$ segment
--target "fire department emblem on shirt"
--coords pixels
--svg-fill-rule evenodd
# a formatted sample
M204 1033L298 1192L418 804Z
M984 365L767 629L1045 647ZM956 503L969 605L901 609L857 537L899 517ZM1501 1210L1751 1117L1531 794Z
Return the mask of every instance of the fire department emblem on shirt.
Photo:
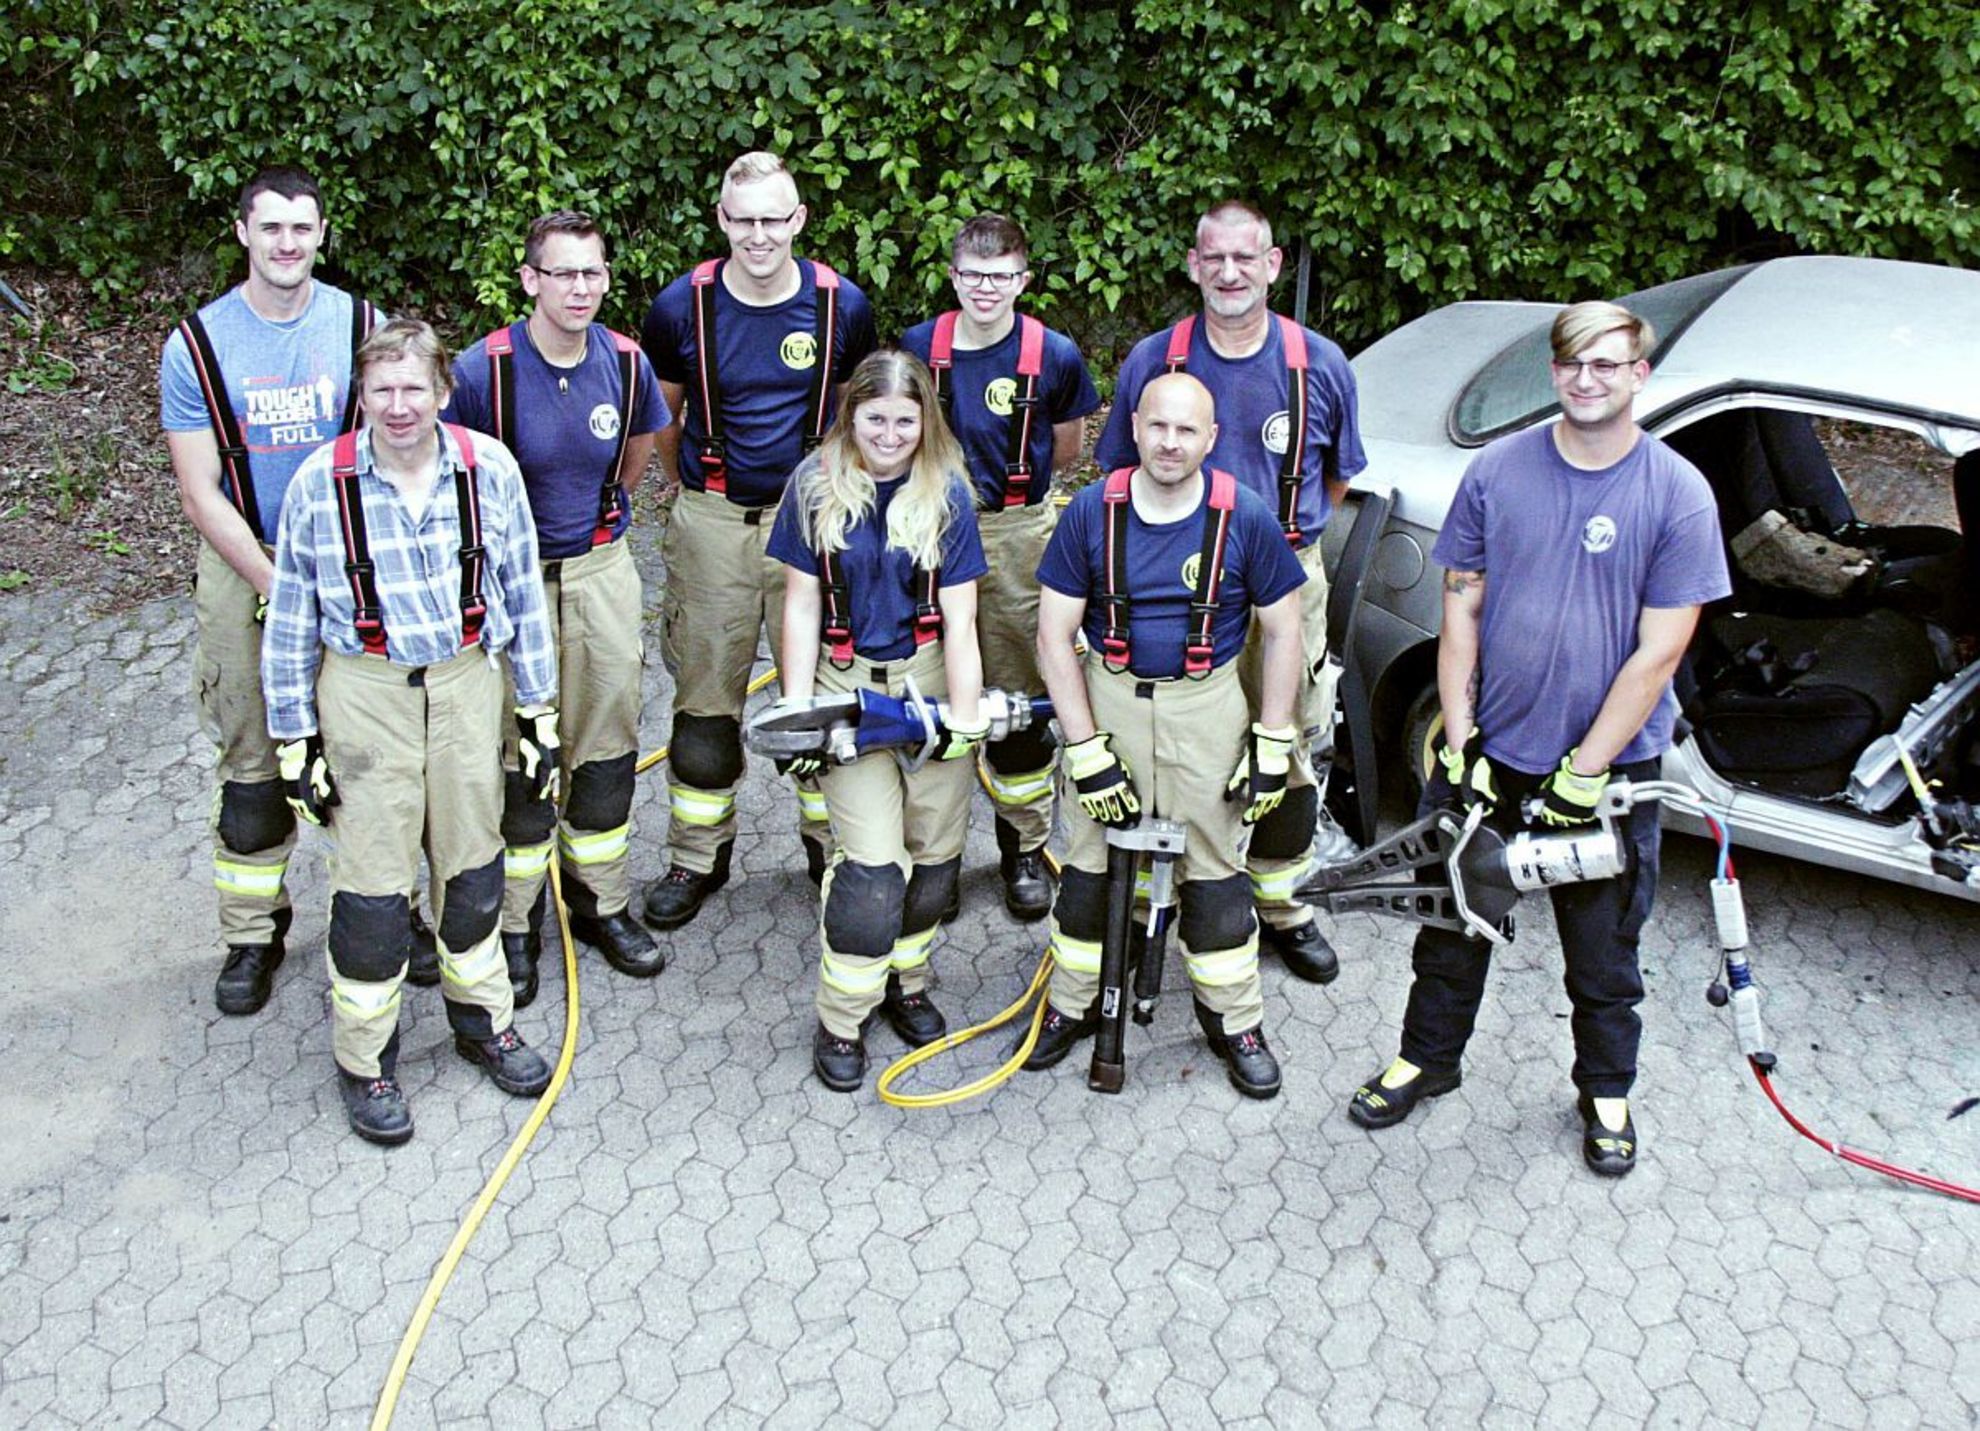
M600 403L593 408L589 416L589 427L593 436L600 441L611 441L618 437L620 426L620 419L617 407L607 403Z
M808 369L816 363L816 338L811 332L801 331L788 334L780 346L780 358L787 367L796 370Z
M1006 417L1011 414L1016 391L1016 381L1009 377L999 377L991 381L985 388L983 400L987 410L997 416Z
M1617 528L1612 518L1599 514L1590 518L1585 525L1582 534L1582 544L1585 551L1591 554L1600 554L1612 548L1617 538Z
M1181 566L1181 578L1184 586L1193 593L1196 587L1200 570L1201 556L1200 551L1189 555Z
M1290 431L1289 411L1282 409L1267 418L1261 428L1260 441L1265 450L1276 455L1283 455L1287 449Z

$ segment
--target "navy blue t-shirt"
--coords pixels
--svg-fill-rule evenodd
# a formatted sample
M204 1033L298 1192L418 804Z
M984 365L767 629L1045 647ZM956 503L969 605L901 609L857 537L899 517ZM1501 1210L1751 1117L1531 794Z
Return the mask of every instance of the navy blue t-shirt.
M952 351L953 366L943 381L950 425L963 445L980 506L994 509L1003 507L1014 414L1012 400L1022 392L1023 381L1016 376L1021 325L1015 322L1009 335L988 348ZM1098 409L1100 400L1087 365L1072 340L1050 328L1046 330L1029 451L1033 471L1026 505L1043 503L1052 484L1053 425L1087 416ZM900 347L927 362L932 347L935 319L910 328L901 338Z
M1214 352L1200 318L1194 326L1185 370L1205 384L1213 396L1219 435L1204 465L1229 472L1278 513L1280 469L1291 433L1283 334L1274 315L1265 345L1245 359L1228 359ZM1339 345L1306 328L1308 409L1302 471L1307 474L1298 503L1298 520L1306 546L1315 543L1331 511L1322 476L1326 448L1334 449L1336 476L1345 482L1366 468L1367 460L1359 433L1357 392L1353 374ZM1164 373L1170 330L1163 329L1139 341L1121 367L1109 416L1094 455L1103 472L1138 463L1130 419L1147 381Z
M1620 462L1595 472L1574 467L1560 455L1550 423L1493 442L1473 459L1458 488L1432 555L1447 570L1484 572L1485 590L1480 636L1478 724L1488 756L1531 775L1552 770L1592 725L1618 672L1636 648L1642 609L1702 606L1731 590L1713 492L1698 470L1658 439L1644 433ZM1671 745L1679 703L1667 683L1656 708L1616 759L1625 763L1659 756Z
M801 285L789 300L762 308L746 304L730 293L719 272L713 285L718 387L722 401L720 419L726 444L728 499L746 507L775 503L800 459L812 417L807 408L816 356L817 292L813 264L800 260ZM642 326L642 345L660 379L689 389L682 405L685 435L680 452L680 479L690 491L706 489L698 452L707 432L699 389L699 350L696 333L691 273L671 282L655 300ZM843 276L839 279L831 385L842 383L877 343L870 304L859 288Z
M621 365L611 332L599 323L590 325L585 356L577 367L552 367L535 347L524 320L510 325L517 432L502 435L521 468L544 560L568 559L589 552L597 525L604 481L620 447ZM490 366L484 338L458 356L453 366L453 393L441 417L477 432L495 432ZM659 432L672 421L649 361L637 354L632 436ZM622 503L623 515L612 533L616 540L630 523L630 503Z
M886 546L886 517L889 506L906 481L905 477L877 483L873 510L847 533L847 546L833 557L848 588L849 618L857 654L871 662L897 661L913 654L917 593L912 559L905 551ZM982 578L988 571L968 487L961 474L955 475L951 492L953 515L944 533L938 585L949 588ZM790 499L781 503L768 546L770 557L823 580L822 566L817 555L803 540L799 523L804 482L819 468L814 454L792 475Z
M1210 484L1206 477L1202 502L1189 515L1170 523L1148 524L1127 503L1126 556L1130 610L1130 671L1149 680L1181 676L1203 539ZM1243 648L1253 607L1269 606L1300 586L1307 577L1271 511L1257 495L1239 486L1226 542L1222 586L1213 627L1213 669L1235 658ZM1105 614L1101 598L1106 590L1104 483L1096 482L1078 492L1065 510L1036 572L1042 585L1087 603L1082 626L1090 649L1100 650Z

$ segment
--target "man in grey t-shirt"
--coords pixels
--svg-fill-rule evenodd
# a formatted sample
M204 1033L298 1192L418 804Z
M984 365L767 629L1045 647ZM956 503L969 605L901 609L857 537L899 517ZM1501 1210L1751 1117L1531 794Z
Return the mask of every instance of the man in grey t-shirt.
M1486 805L1496 828L1512 831L1529 796L1541 796L1545 825L1566 828L1591 821L1609 778L1655 778L1677 714L1671 681L1705 603L1730 593L1713 495L1700 472L1634 423L1633 400L1648 380L1651 325L1617 305L1592 301L1564 308L1553 323L1551 377L1563 413L1559 422L1502 439L1482 451L1465 475L1433 555L1446 570L1437 671L1446 743L1423 804ZM1658 816L1648 803L1626 818L1627 869L1616 878L1554 889L1576 1053L1572 1075L1585 1128L1583 1158L1595 1172L1618 1177L1634 1167L1638 1141L1628 1108L1640 1040L1638 938L1650 912L1658 871ZM1369 1129L1400 1123L1419 1101L1459 1087L1461 1061L1483 994L1491 946L1463 935L1427 929L1418 936L1399 1057L1354 1093L1349 1115Z
M301 169L280 166L257 173L242 190L235 232L249 259L247 280L184 321L165 343L160 366L161 415L182 507L201 537L195 586L198 646L193 680L202 730L217 747L220 789L214 815L214 877L227 956L215 986L216 1005L226 1014L254 1014L268 999L291 915L283 878L296 837L267 726L259 676L263 611L274 572L270 555L289 482L306 457L356 419L350 392L353 348L378 316L370 306L311 276L327 231L317 184Z

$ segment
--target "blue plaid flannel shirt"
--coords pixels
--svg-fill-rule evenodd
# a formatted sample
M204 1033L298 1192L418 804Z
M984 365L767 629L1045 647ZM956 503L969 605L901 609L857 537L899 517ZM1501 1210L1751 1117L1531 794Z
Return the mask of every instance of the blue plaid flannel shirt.
M315 685L323 649L361 656L337 500L331 476L333 445L326 442L299 468L284 501L275 553L275 572L262 644L262 680L271 738L285 742L317 732ZM460 523L454 474L461 464L459 449L443 424L440 433L440 467L427 506L416 526L400 494L373 470L371 431L361 430L357 444L358 481L391 663L409 668L442 664L461 652ZM556 660L539 565L537 537L518 466L507 448L490 436L472 435L486 560L482 586L487 609L479 641L491 655L507 651L520 704L554 703L557 692Z

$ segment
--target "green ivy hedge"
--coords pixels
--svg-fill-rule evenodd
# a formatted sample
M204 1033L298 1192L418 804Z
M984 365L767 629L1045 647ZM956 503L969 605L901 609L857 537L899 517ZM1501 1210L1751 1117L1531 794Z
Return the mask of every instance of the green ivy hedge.
M960 218L985 206L1012 212L1032 231L1041 309L1104 355L1189 303L1181 268L1191 215L1211 196L1251 195L1312 250L1313 319L1354 346L1425 308L1467 297L1567 296L1626 290L1760 252L1833 251L1962 263L1973 250L1980 169L1980 24L1944 0L1755 0L1735 8L1650 0L1455 0L1437 5L1316 0L1048 0L602 3L598 0L296 0L280 7L241 0L21 0L0 9L0 251L79 269L113 294L173 254L212 254L221 280L238 265L227 226L236 186L263 162L297 160L318 172L330 196L335 265L361 290L468 330L511 312L521 227L540 210L575 203L607 220L618 278L609 318L631 325L659 283L717 247L710 214L721 168L742 148L775 147L798 173L814 218L805 246L866 284L889 328L936 302L946 244Z

